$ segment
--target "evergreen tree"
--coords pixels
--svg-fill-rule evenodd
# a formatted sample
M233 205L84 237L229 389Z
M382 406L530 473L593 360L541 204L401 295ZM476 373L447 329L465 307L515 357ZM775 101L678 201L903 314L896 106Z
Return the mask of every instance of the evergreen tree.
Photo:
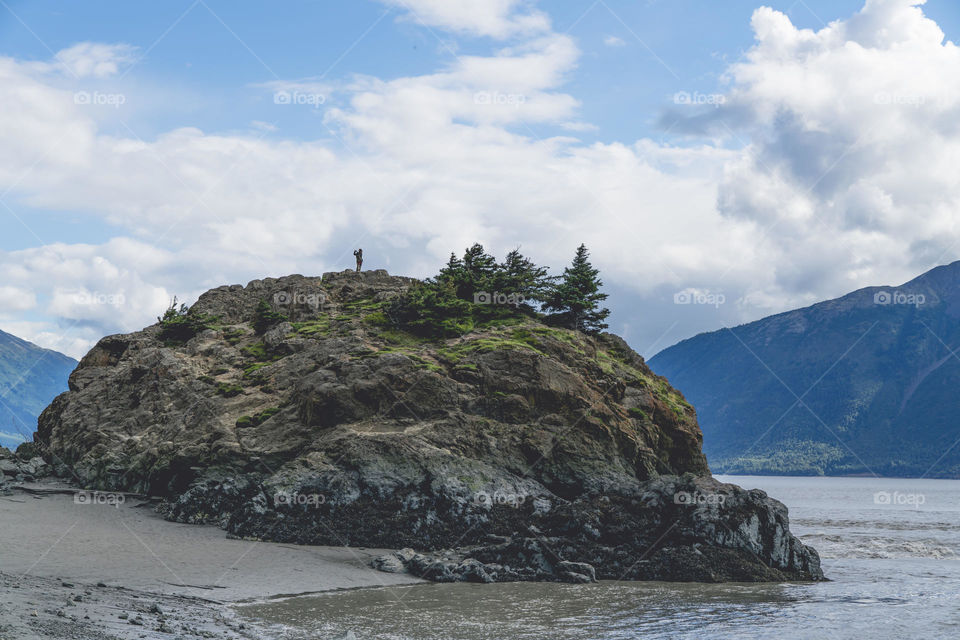
M481 291L488 292L492 291L495 285L495 277L498 267L495 257L487 253L481 244L476 243L465 251L462 261L462 279L457 283L457 296L472 302L474 298L474 294Z
M162 324L175 323L179 322L183 318L187 317L189 310L188 304L183 303L178 306L178 299L175 295L169 306L162 316L158 316L157 321Z
M499 263L477 242L465 251L462 258L453 253L437 275L414 285L387 308L386 315L395 326L431 338L459 336L479 327L524 316L538 317L537 306L557 312L548 318L550 322L589 332L596 332L608 327L602 322L610 313L598 305L608 296L598 291L601 286L597 270L590 265L586 247L580 247L571 267L567 268L562 277L550 276L546 267L539 266L515 249ZM479 292L486 292L490 296L476 297Z
M599 270L595 269L589 261L589 253L585 245L581 244L578 248L571 266L566 268L560 282L554 288L544 304L546 310L555 312L551 317L552 321L563 326L589 333L597 333L609 326L603 321L610 315L609 309L599 307L601 302L609 296L599 291L603 284L599 277Z
M406 294L394 302L387 310L387 314L391 321L420 335L433 338L458 336L473 330L472 303L457 296L454 279L437 277L428 279L411 287Z
M178 305L178 301L175 296L171 303L162 316L158 317L158 321L161 327L160 338L164 341L172 344L177 343L184 343L197 334L207 329L219 319L214 316L195 312L185 304Z
M438 281L443 280L449 280L456 283L463 279L464 267L463 261L458 258L452 251L448 262L440 271L436 278Z
M556 278L548 275L548 269L537 265L520 253L519 249L515 249L508 253L504 261L498 266L495 285L496 291L507 294L515 294L522 297L529 306L531 302L541 302L545 300L549 293Z

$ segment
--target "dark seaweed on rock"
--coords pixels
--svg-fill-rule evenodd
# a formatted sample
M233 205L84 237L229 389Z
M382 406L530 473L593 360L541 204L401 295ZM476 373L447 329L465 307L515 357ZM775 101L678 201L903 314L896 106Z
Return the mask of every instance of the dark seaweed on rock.
M822 578L817 554L790 534L785 506L759 493L710 479L695 411L664 378L656 376L623 340L607 333L595 336L543 324L535 316L497 319L456 338L428 340L394 327L385 312L416 281L379 272L346 272L315 277L291 276L217 288L204 294L190 311L217 320L181 345L163 341L159 324L131 334L106 337L88 353L70 378L70 391L58 397L41 417L37 441L61 474L73 472L92 488L136 491L165 497L164 514L177 522L214 523L234 535L286 542L418 549L384 564L435 579L584 581L596 578L678 580L773 580ZM269 304L273 326L261 326Z

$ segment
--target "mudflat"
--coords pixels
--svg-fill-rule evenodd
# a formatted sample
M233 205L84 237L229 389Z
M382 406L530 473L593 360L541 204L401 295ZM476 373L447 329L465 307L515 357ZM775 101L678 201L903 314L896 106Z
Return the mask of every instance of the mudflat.
M252 638L273 636L269 629L254 629L235 618L228 604L298 594L364 587L379 587L420 582L407 574L387 574L369 568L370 559L386 550L281 544L229 538L217 527L170 523L156 514L152 502L129 495L76 500L74 488L60 482L24 483L9 496L0 497L0 640L31 638L168 638L172 636L201 637L214 632L220 637Z

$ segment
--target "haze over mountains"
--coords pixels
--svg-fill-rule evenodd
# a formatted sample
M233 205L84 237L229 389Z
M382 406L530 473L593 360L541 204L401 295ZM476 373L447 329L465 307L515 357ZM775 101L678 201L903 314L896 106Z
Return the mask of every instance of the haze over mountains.
M15 447L25 440L30 440L37 426L37 418L44 408L59 394L67 389L68 375L77 366L77 361L55 351L44 349L10 334L0 331L0 446Z
M936 477L960 477L960 353L960 261L934 269L898 287L868 287L838 298L736 327L698 335L662 351L649 361L655 372L668 377L696 408L704 436L704 448L713 472L776 474L869 474Z

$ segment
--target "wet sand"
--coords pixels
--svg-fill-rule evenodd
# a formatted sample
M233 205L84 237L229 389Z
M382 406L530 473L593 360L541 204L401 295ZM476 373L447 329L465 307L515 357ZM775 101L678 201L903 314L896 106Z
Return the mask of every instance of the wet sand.
M38 496L17 488L12 496L0 496L0 640L35 638L149 638L200 637L214 631L218 637L244 638L279 637L267 629L242 628L228 605L289 595L364 587L380 587L421 582L407 575L382 573L367 566L370 558L385 551L374 549L304 546L231 539L217 527L179 524L163 520L146 500L128 496L122 504L77 504L73 496L50 491L73 492L69 486L55 483L25 484L24 488L44 493Z

